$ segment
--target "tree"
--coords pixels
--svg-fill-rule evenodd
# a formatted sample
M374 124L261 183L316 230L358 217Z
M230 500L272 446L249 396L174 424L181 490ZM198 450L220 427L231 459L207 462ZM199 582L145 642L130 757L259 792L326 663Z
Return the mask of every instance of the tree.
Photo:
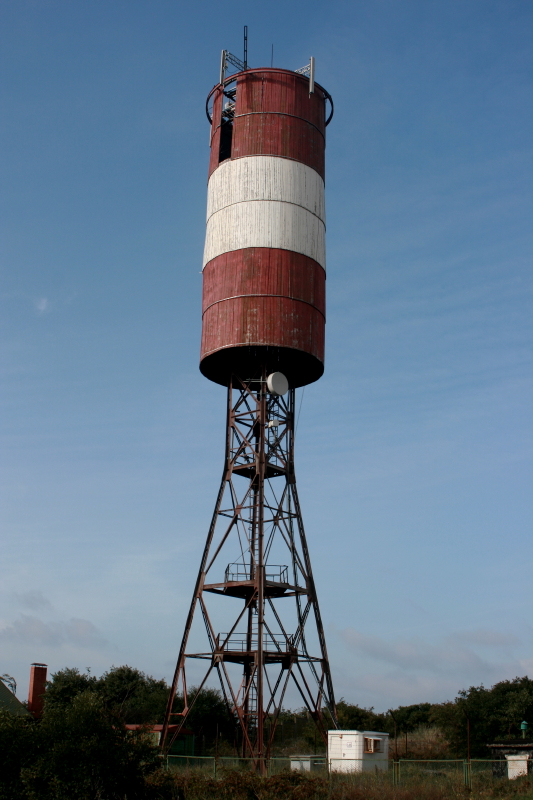
M399 731L406 733L411 732L424 725L429 725L429 717L432 705L429 703L421 703L407 706L399 706L394 712Z
M113 667L98 680L95 687L102 696L107 707L120 717L124 723L139 724L163 722L169 692L169 688L164 680L158 680L134 668L126 666Z
M17 688L17 684L15 679L11 676L5 673L0 676L0 680L7 686L13 694L16 694Z
M519 735L521 721L526 720L531 726L533 715L533 680L526 677L517 678L511 681L503 681L496 684L491 691L491 711L490 720L491 730L497 731L496 735L511 737Z
M36 739L35 735L36 729L36 722L31 716L23 717L0 709L0 800L21 800L27 797L21 774L23 768L29 766L34 758Z
M390 726L388 719L386 714L378 713L374 712L373 707L369 708L362 708L355 704L348 703L342 698L337 704L337 713L339 724L341 729L356 730L371 730L388 731Z
M52 675L52 680L48 683L45 698L45 708L67 710L79 695L89 691L99 696L108 712L125 724L154 724L163 722L170 688L164 680L159 680L127 665L112 668L98 679L88 673L81 673L77 668L65 668ZM235 736L235 723L219 690L204 687L200 692L187 721L187 726L208 746L213 745L218 734L232 744ZM177 696L174 703L174 711L183 709L183 697ZM197 692L193 686L188 693L189 703Z
M533 681L526 677L502 681L487 690L483 685L460 691L455 701L432 706L430 719L441 728L450 744L452 751L459 757L468 757L468 742L470 738L470 756L482 758L489 756L486 745L495 741L518 736L521 721L525 719L531 725L533 721Z
M76 696L88 690L95 690L97 683L97 679L88 672L83 674L76 668L66 668L57 672L52 675L52 680L47 682L45 696L45 704L50 710L52 706L59 708L65 708L70 705Z
M133 800L146 797L146 778L157 771L160 765L159 751L141 731L132 733L126 730L120 720L107 709L100 694L92 689L76 695L69 705L46 705L40 723L36 725L37 737L33 750L32 764L21 768L21 778L29 797L45 800L86 800L103 797L107 800Z
M52 680L48 682L45 697L45 704L49 707L67 708L77 696L86 691L93 691L101 696L107 708L120 718L125 723L141 724L163 722L169 688L164 680L158 680L134 668L126 666L114 667L97 679L88 672L83 674L76 668L65 668L52 675Z
M196 736L201 737L204 745L208 747L213 746L218 734L230 743L233 743L236 732L236 723L229 711L222 694L219 690L210 688L202 688L187 718L187 728L192 729ZM183 700L182 696L177 696L174 705L176 711L183 709ZM197 689L193 687L188 691L188 699L190 704L195 696Z

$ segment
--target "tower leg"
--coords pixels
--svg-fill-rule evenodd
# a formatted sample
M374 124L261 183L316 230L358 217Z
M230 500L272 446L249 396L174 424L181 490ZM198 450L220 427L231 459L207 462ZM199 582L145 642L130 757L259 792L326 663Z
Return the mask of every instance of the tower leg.
M294 421L295 393L292 389L283 397L268 393L266 381L267 371L265 365L251 380L232 375L228 390L225 462L222 479L189 610L167 706L162 736L162 747L168 751L212 673L216 672L228 709L242 735L242 755L253 758L257 770L264 772L273 744L277 721L290 681L294 684L325 742L329 723L337 727L335 702L324 634L297 492L294 465ZM192 658L205 662L205 671L199 685L188 694L187 672ZM215 601L220 611L226 606L226 633L215 630L209 611ZM201 617L205 647L199 652L197 636L192 630ZM168 738L168 727L175 719L179 722L172 738Z

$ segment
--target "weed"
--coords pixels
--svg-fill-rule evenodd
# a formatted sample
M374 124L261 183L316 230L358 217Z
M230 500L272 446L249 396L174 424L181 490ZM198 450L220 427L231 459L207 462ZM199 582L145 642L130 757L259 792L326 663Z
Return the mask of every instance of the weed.
M524 778L513 781L503 780L494 781L488 776L472 790L466 789L460 775L426 777L418 776L408 779L403 785L393 786L388 775L326 775L314 776L299 772L286 772L263 778L251 771L240 771L232 770L220 773L217 777L193 770L182 771L162 773L147 779L155 793L149 796L159 800L533 800L533 783Z

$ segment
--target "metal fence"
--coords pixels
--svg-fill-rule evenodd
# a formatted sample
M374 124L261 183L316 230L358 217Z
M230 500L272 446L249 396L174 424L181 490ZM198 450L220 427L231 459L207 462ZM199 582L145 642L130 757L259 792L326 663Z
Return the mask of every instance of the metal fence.
M270 758L265 763L267 776L295 770L299 771L361 781L371 778L398 785L414 785L420 782L459 787L464 786L470 789L476 789L491 783L508 782L507 765L505 761L496 761L492 759L452 760L419 760L401 759L397 761L390 760L373 763L366 760L329 760L323 755L298 755ZM256 759L225 756L216 757L208 756L184 756L168 755L167 766L170 770L194 770L210 776L221 777L230 771L251 771L256 769L257 763Z

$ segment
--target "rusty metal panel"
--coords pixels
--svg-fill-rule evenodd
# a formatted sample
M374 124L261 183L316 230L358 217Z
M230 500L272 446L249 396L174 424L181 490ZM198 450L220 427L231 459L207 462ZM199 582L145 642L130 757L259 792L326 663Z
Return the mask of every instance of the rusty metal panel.
M267 248L250 248L222 255L207 264L203 273L203 312L212 304L226 298L244 295L263 294L282 295L309 303L325 315L325 273L318 263L303 255L284 250L278 250Z
M245 116L237 117L234 123L232 158L254 155L274 155L296 160L316 170L323 179L325 175L325 143L322 134L314 127L304 120L265 112Z
M314 94L309 95L309 80L291 71L268 69L250 70L238 76L237 92L236 115L263 112L283 113L303 119L312 124L323 134L325 130L325 95L317 84Z
M202 337L202 358L222 348L250 346L254 345L296 349L310 354L322 362L324 358L324 318L317 309L306 303L282 297L241 297L214 304L204 313Z
M276 155L296 160L311 167L324 178L325 123L325 96L318 85L314 94L309 95L309 80L290 72L265 69L244 73L238 77L232 152L232 159L249 155L262 154Z
M226 254L209 263L204 271L203 327L201 357L223 348L256 345L293 348L305 351L323 362L324 346L325 273L322 268L311 259L287 251L255 248Z
M325 96L320 86L315 85L315 92L309 96L309 83L307 79L292 72L272 69L262 69L239 74L237 78L236 104L231 155L232 159L254 154L275 155L300 161L314 169L324 178L325 123ZM211 152L209 175L219 166L220 133L223 99L221 89L215 89L214 96Z

